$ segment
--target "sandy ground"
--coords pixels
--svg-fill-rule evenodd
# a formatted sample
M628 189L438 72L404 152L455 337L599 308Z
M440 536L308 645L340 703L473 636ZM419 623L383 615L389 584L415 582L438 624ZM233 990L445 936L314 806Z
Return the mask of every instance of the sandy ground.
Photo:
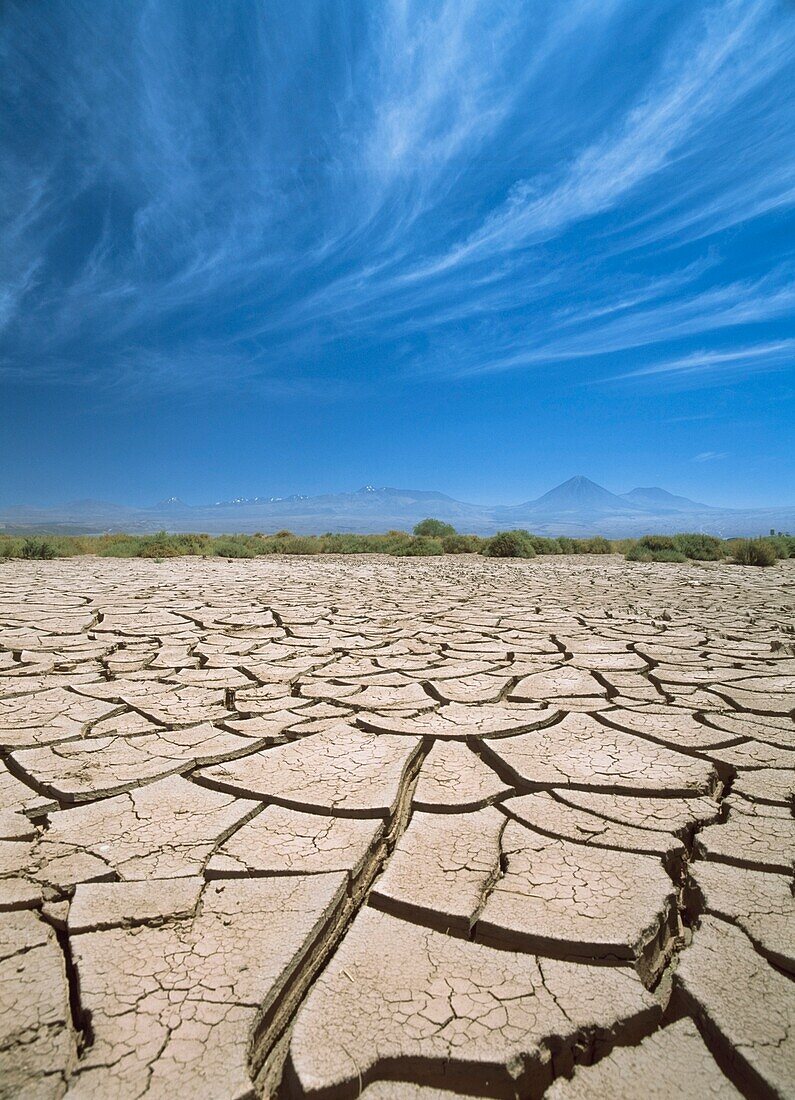
M764 571L717 564L633 565L616 558L539 558L529 562L367 558L134 561L89 559L0 565L0 1094L17 1098L312 1098L593 1097L780 1097L795 1095L795 927L791 886L795 776L795 560Z

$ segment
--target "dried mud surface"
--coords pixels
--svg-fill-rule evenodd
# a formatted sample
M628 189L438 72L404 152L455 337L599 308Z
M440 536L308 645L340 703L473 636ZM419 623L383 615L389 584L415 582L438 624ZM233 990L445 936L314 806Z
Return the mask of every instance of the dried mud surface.
M540 558L530 562L367 558L12 562L0 567L0 1096L9 1098L271 1100L513 1098L782 1097L795 1095L795 928L792 877L795 842L795 561L763 571L718 564L630 565L617 558Z

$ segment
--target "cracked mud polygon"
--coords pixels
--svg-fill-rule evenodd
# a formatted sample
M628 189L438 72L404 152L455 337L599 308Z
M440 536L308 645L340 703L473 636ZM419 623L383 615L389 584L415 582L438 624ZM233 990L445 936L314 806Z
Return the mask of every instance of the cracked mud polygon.
M795 561L756 571L721 564L631 564L612 556L496 562L469 558L370 559L90 560L7 563L0 572L0 1095L11 1098L329 1098L449 1100L459 1097L783 1097L795 1093L793 864L795 769Z

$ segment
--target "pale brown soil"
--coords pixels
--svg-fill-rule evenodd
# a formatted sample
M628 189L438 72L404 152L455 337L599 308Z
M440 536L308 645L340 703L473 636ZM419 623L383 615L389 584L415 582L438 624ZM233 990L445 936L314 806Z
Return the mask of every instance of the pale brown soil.
M333 1098L444 1100L469 1097L639 1098L795 1096L795 925L792 887L795 778L795 560L760 571L719 564L629 564L617 558L538 558L530 562L362 557L311 559L9 562L0 571L0 1097L191 1100Z

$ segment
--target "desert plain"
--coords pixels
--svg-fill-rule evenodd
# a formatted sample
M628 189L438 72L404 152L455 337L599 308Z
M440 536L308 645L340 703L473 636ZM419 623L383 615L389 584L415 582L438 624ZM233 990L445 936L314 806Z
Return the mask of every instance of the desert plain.
M0 1089L3 1098L274 1100L523 1098L782 1097L795 1095L795 926L792 888L795 776L795 560L758 570L720 563L634 564L614 556L491 560L465 556L440 558L76 559L0 564Z

